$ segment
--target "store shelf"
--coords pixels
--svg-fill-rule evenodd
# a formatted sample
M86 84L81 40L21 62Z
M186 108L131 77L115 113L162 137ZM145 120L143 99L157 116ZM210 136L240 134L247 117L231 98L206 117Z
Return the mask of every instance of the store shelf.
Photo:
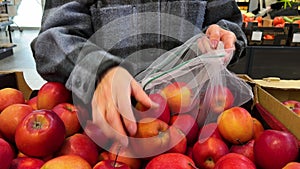
M13 48L17 45L15 45L11 47L0 48L0 59L3 59L12 55L13 55Z

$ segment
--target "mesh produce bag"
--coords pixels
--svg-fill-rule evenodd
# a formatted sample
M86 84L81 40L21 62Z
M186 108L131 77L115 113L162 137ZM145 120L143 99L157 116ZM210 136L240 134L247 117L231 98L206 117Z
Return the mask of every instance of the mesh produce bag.
M226 67L232 56L234 50L225 50L221 42L216 50L209 49L208 40L205 34L198 34L190 39L185 43L178 47L162 55L145 70L135 77L142 85L147 94L160 93L169 85L185 84L191 91L191 96L182 95L181 104L184 104L184 100L188 99L189 105L182 105L180 112L171 112L174 113L190 113L197 118L199 125L203 125L210 122L216 121L218 114L228 108L235 106L240 106L254 97L250 86L244 81L228 70ZM225 95L228 101L223 100Z

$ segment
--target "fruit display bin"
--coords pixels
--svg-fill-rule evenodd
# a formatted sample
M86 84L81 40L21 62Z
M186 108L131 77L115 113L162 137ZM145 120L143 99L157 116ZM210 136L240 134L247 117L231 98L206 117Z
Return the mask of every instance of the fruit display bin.
M263 121L266 126L273 129L290 132L292 134L297 138L299 146L300 144L300 132L299 128L300 120L300 116L298 115L283 104L282 102L288 100L295 100L300 101L300 81L296 80L297 81L288 81L290 80L282 81L280 82L265 82L261 83L262 81L258 82L254 87L254 112L256 117ZM295 86L291 86L289 87L281 84L295 84ZM276 85L270 86L266 86L267 83L271 83Z
M0 71L0 89L8 87L18 89L23 92L24 96L25 99L29 99L32 93L32 90L26 82L24 78L23 72L21 71Z

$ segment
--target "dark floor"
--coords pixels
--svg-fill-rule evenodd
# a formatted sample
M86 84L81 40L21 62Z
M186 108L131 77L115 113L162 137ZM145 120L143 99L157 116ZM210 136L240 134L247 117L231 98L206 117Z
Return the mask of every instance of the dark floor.
M22 33L18 30L14 30L11 34L13 43L17 45L13 49L13 55L12 55L0 60L0 71L23 71L25 79L29 86L33 89L39 89L45 82L38 74L36 71L35 64L30 47L30 43L37 35L39 30L37 29L23 29ZM5 30L1 30L0 33L0 43L9 42L7 33Z

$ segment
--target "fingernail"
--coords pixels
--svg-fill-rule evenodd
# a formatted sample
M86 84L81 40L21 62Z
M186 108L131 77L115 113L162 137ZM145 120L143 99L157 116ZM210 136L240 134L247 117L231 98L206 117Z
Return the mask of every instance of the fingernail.
M211 44L212 48L215 48L213 49L217 48L218 42L217 40L211 40Z
M153 101L152 102L151 104L153 108L158 108L159 106L159 104Z
M121 144L126 147L128 146L128 138L126 136L125 138L121 138L120 141Z

